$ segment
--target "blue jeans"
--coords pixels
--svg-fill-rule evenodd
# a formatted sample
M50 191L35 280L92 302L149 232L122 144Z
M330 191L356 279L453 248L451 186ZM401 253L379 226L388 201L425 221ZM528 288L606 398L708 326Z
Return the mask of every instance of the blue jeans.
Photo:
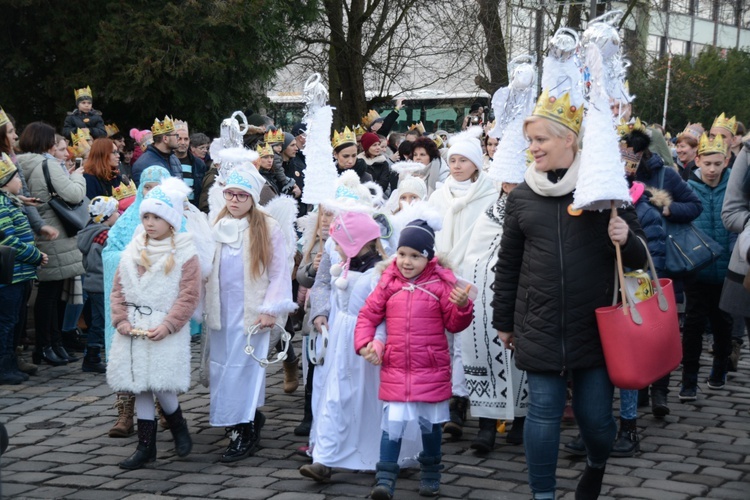
M425 433L423 429L422 438L423 448L422 455L430 457L439 457L441 453L442 429L442 424L433 424L431 432ZM386 462L397 463L401 447L401 440L391 440L387 432L383 431L381 436L380 455L380 462Z
M104 330L105 326L104 293L89 293L88 298L91 309L91 323L89 326L86 338L87 342L87 346L92 347L104 348Z
M630 390L620 389L620 418L631 420L637 418L638 390Z
M561 419L566 402L567 378L551 372L527 372L530 398L527 416L524 429L524 439L530 486L535 499L554 499L556 484L555 476L559 447ZM588 454L587 463L594 467L603 467L608 459L616 433L616 427L612 412L612 401L614 389L604 366L598 368L571 370L573 385L573 410Z
M15 284L0 286L0 313L0 356L15 355L14 346L15 327L22 309L26 305L23 301L25 292L25 282L20 282Z

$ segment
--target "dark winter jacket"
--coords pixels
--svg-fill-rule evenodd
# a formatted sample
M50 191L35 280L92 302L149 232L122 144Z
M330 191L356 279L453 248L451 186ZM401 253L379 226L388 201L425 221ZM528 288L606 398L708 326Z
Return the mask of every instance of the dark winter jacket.
M204 161L192 154L188 148L187 157L182 159L178 158L181 164L182 177L185 182L193 191L187 197L193 205L198 206L201 194L203 178L206 174L207 168Z
M172 177L182 178L182 166L179 159L173 154L166 155L160 151L151 143L134 164L132 170L132 177L137 186L140 184L140 177L142 172L147 168L151 166L161 166L170 172Z
M645 234L648 248L653 260L657 275L661 277L663 275L666 265L666 233L662 221L662 213L663 207L671 202L671 198L665 191L654 188L648 188L635 202L635 207L639 222Z
M399 112L394 109L384 118L381 126L376 133L385 137L386 137L390 134L391 130L398 119L400 115Z
M118 187L123 183L123 177L118 173L113 179L105 181L96 177L92 174L84 173L83 176L86 183L86 196L90 201L97 196L115 196L115 192L114 189Z
M78 129L88 128L93 139L103 137L107 137L107 134L101 112L93 109L88 113L83 113L77 109L68 113L65 119L63 129L63 135L67 138L72 140L72 134L77 132Z
M703 203L703 212L693 221L694 225L722 246L723 252L719 258L706 267L702 269L695 275L691 277L691 281L709 284L722 284L726 275L730 258L738 234L728 232L722 223L721 212L730 175L731 169L727 168L723 172L718 185L714 188L710 187L701 179L699 170L695 171L688 183Z
M559 197L545 197L537 194L524 182L513 190L508 197L504 226L494 284L493 327L501 332L514 332L516 364L520 370L562 373L567 370L599 367L605 364L595 316L595 308L611 305L614 284L615 251L608 234L610 211L586 211L572 216L567 210L573 202L573 193ZM642 268L646 261L645 248L637 237L645 238L633 208L619 210L619 215L630 227L628 241L622 248L623 264L632 268Z
M287 168L280 154L274 154L274 160L272 170L273 176L271 177L277 191L282 194L291 195L294 187L296 183L292 175L287 172Z
M372 176L367 172L367 166L365 162L361 158L357 158L355 165L352 168L358 175L361 183L369 182L373 180ZM348 169L341 169L337 162L336 164L337 174L340 175Z
M83 283L83 290L88 293L104 293L104 285L102 255L102 251L106 244L109 228L104 224L89 222L89 224L80 231L77 236L77 245L83 256L83 265L86 271Z
M683 223L691 222L701 213L702 207L700 200L687 184L673 168L665 166L663 160L658 155L652 154L647 160L643 160L636 173L635 180L643 183L647 186L665 190L672 197L672 202L669 208L670 216L666 218L672 222ZM663 178L661 173L663 170Z
M397 188L398 180L398 174L390 169L390 165L384 155L380 155L374 158L368 158L362 153L357 157L366 163L367 172L371 175L373 179L383 190L385 199L388 199L391 193Z

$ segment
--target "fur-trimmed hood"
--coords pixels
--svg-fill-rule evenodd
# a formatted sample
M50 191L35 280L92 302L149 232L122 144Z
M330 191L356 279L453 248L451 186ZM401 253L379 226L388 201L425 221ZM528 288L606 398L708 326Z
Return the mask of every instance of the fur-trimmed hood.
M386 157L382 154L375 157L370 158L366 156L367 155L363 152L358 154L358 158L363 159L367 166L371 166L377 163L383 163L383 162L387 163Z
M665 190L652 187L647 187L645 194L648 198L650 203L655 207L662 209L670 206L673 200L669 192Z
M417 278L418 279L428 271L432 269L437 265L438 267L439 276L449 282L457 282L454 272L454 268L445 254L438 254L428 264L423 271ZM387 271L389 275L402 280L407 280L400 273L395 265L396 257L395 255L376 264L373 269L374 279L379 280ZM440 273L448 270L449 275Z

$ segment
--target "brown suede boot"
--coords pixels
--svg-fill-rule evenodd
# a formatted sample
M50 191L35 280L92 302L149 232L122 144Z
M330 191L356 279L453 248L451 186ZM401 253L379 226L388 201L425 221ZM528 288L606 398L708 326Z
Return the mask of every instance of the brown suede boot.
M135 433L134 424L134 414L135 396L130 393L117 393L116 400L114 406L118 411L118 418L115 424L109 431L109 437L127 437Z
M298 363L296 359L292 361L283 361L284 376L284 380L283 389L285 393L291 393L295 392L299 385L298 368Z
M27 362L22 356L23 351L23 347L16 347L17 364L20 371L29 375L35 375L38 370L38 366Z

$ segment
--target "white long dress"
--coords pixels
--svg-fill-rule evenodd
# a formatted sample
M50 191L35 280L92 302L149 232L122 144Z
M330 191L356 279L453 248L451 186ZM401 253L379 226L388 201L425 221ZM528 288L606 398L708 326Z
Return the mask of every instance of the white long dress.
M461 352L471 407L471 415L475 417L509 420L526 415L528 403L528 383L525 372L516 368L512 351L505 349L492 326L493 311L491 305L493 294L491 287L494 281L495 274L493 269L497 261L501 238L507 196L503 195L479 217L471 231L458 245L465 245L463 264L460 270L463 277L475 283L478 289L478 296L474 303L474 318L470 327L461 333Z
M366 299L377 283L372 269L362 273L349 271L348 276L348 287L343 290L331 285L331 310L329 314L329 340L324 363L316 366L313 379L313 424L310 436L313 461L327 466L355 470L374 470L379 458L383 404L378 398L380 368L369 363L356 353L354 347L354 332L358 314ZM421 450L421 442L403 441L399 461L402 466L410 465ZM319 341L318 346L320 353L321 345Z
M284 248L284 236L277 228L271 232L272 246L275 251L267 273L267 286L262 289L258 285L251 291L256 296L246 297L245 283L242 277L247 276L245 268L246 262L245 237L238 249L222 244L219 265L219 288L221 328L210 332L210 425L215 426L229 426L253 421L256 409L265 404L265 369L254 359L245 353L247 338L244 326L246 318L246 307L252 308L251 321L255 321L264 304L291 304L291 273L286 256L279 250ZM270 331L253 334L251 341L256 353L267 353L269 349ZM277 315L277 323L283 324L286 319L286 313Z

